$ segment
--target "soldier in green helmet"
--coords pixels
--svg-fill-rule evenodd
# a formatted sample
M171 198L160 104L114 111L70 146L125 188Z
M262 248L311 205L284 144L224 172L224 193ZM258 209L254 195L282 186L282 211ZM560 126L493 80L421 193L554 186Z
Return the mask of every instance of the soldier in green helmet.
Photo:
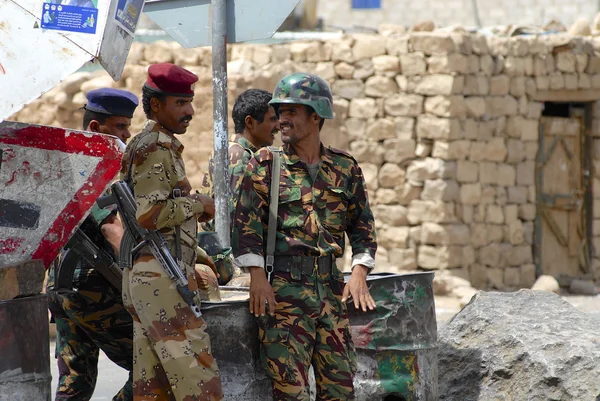
M235 262L251 271L250 310L258 319L263 365L273 384L274 400L310 400L308 373L312 364L315 374L318 400L354 400L353 378L356 368L356 357L349 329L346 301L352 297L354 307L365 310L376 307L366 284L366 276L373 267L377 247L373 214L369 206L363 174L356 160L346 152L322 146L320 132L326 119L333 119L331 90L323 79L313 74L295 73L282 79L276 86L271 103L278 114L283 145L280 151L264 148L258 151L249 163L242 181L235 215L234 242L238 243ZM267 232L270 210L270 192L273 161L280 154L278 201L276 234L274 242L274 261L271 268L270 256L265 262L265 250L269 249ZM346 285L335 260L343 255L346 233L352 246L352 273Z

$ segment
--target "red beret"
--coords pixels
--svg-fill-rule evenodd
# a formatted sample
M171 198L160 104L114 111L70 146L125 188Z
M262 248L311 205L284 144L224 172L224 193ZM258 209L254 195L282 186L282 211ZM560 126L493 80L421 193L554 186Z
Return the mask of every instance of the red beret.
M144 86L163 94L171 96L179 96L183 97L194 96L194 84L198 81L198 77L190 71L170 63L152 64L148 70L148 78Z

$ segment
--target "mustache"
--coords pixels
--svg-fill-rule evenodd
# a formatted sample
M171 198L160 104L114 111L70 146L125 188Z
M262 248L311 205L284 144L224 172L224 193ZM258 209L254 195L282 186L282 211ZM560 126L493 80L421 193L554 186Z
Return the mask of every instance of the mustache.
M179 123L188 122L192 120L192 116L184 116L179 119Z

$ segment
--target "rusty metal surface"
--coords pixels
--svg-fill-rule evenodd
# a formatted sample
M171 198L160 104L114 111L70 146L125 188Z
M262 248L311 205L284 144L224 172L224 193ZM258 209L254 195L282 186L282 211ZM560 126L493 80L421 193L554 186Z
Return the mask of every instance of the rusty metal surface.
M355 379L356 401L381 401L385 400L430 401L437 400L437 329L432 282L434 273L417 273L409 275L379 274L368 276L368 284L377 306L376 310L365 313L356 311L353 306L349 307L351 330L357 352L359 365ZM248 310L247 291L223 291L224 302L204 302L202 306L203 315L207 322L213 345L213 353L219 364L225 392L225 400L240 401L262 401L270 399L270 384L260 364L256 322Z
M0 265L20 263L33 259L42 259L47 268L75 229L85 217L97 198L119 171L124 144L114 137L58 128L5 121L0 124L0 202L11 204L13 219L0 218Z
M377 305L376 310L365 314L351 306L349 310L352 337L357 351L359 366L355 379L356 401L377 401L396 396L406 401L434 401L438 399L437 354L437 327L432 283L434 274L428 272L407 275L381 274L368 276L369 289Z
M115 81L120 78L133 38L117 25L114 17L118 0L98 1L98 15L96 33L91 34L45 29L39 28L44 0L1 0L0 8L0 121L19 111L23 106L48 91L85 64L96 57Z
M51 387L50 363L49 354L49 331L46 293L38 295L0 302L0 401L50 401Z

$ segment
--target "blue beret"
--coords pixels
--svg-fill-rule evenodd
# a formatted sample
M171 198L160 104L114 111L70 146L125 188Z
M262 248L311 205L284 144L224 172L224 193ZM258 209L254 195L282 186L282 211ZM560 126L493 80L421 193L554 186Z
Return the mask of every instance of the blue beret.
M88 100L88 103L85 107L86 110L112 116L118 116L132 118L134 112L139 103L137 97L132 93L124 90L109 88L102 88L88 92L86 96Z

